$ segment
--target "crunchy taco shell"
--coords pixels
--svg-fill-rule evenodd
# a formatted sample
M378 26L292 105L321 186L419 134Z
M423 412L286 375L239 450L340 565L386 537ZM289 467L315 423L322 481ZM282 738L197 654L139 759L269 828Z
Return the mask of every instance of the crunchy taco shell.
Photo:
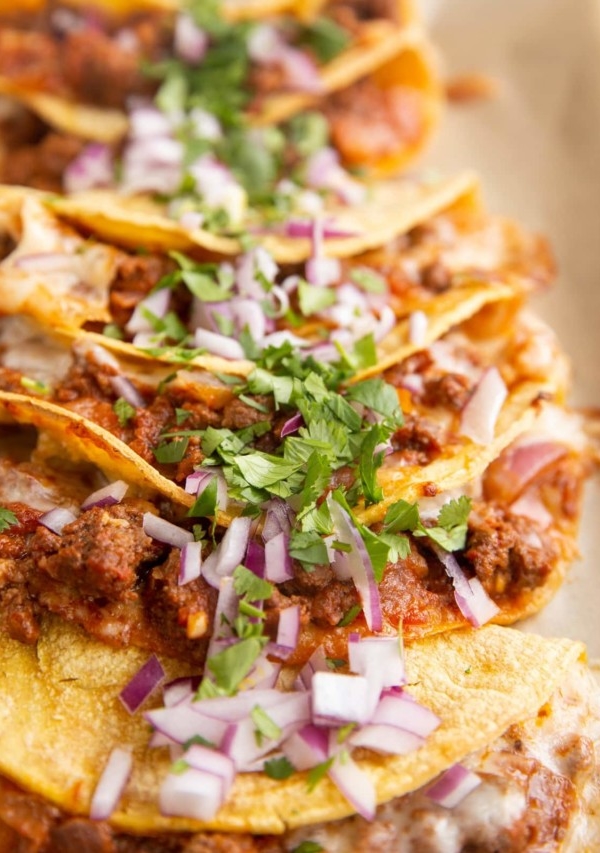
M37 648L28 648L4 637L1 647L0 769L3 774L69 812L86 815L99 772L114 745L130 744L134 746L135 770L120 805L110 822L116 827L134 833L193 831L203 829L276 834L292 827L339 819L353 812L351 806L328 780L322 781L313 792L307 792L305 774L297 774L285 781L275 781L257 773L238 776L230 800L210 823L161 816L156 805L158 786L170 762L161 750L148 751L148 728L139 717L126 714L116 696L144 659L138 652L111 651L52 619L45 623ZM496 739L511 725L534 716L584 653L583 645L567 640L550 640L490 626L478 632L462 632L420 641L406 650L408 676L414 696L442 718L442 725L417 752L396 758L368 757L359 764L375 782L378 802L385 802L419 788L451 765ZM79 732L75 749L72 732Z

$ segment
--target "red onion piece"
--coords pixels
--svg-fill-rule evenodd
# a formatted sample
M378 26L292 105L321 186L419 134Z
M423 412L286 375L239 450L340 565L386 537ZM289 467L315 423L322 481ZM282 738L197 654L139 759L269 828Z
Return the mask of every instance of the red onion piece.
M422 705L404 691L385 693L381 698L373 714L372 723L377 724L393 726L416 735L423 739L430 735L433 731L439 727L441 720L433 711Z
M406 683L406 675L401 645L399 637L371 637L354 639L355 634L350 636L348 646L350 672L359 674L369 679L373 690L378 695L383 688L397 686Z
M415 751L425 742L423 737L394 726L382 724L371 724L362 727L350 735L349 742L353 747L362 747L374 750L380 753L402 755Z
M108 761L97 784L92 797L90 809L90 819L95 820L105 820L109 818L115 809L125 788L132 769L132 754L130 750L117 747L111 751Z
M438 547L434 547L435 552L453 583L456 602L462 614L476 627L480 627L492 618L499 612L499 608L488 595L477 578L468 579L461 568L453 554L449 553Z
M314 220L290 219L285 226L285 235L294 238L310 238L313 232L314 224ZM361 232L348 230L335 225L334 220L325 220L323 227L323 237L326 239L341 239L359 236Z
M300 609L299 605L294 605L289 607L282 609L279 614L278 628L276 642L278 646L285 647L291 650L296 648L298 641L300 629Z
M374 819L376 808L376 795L373 781L353 760L348 754L344 754L343 760L338 756L334 761L328 772L330 778L348 801L362 817L369 821Z
M348 553L344 552L336 552L333 568L335 573L342 579L352 577L362 603L365 619L370 630L374 632L381 631L383 621L378 587L374 575L372 563L361 536L346 511L329 495L327 499L331 515L339 541L351 546L352 550Z
M314 672L312 683L312 708L313 722L320 725L329 726L344 724L349 722L366 723L370 718L373 708L372 697L368 680L362 676L354 676L330 671L324 672Z
M234 620L238 614L239 608L239 598L234 589L232 576L220 578L219 591L214 618L214 627L207 652L207 659L213 657L218 651L218 644L224 639L228 639L233 636L233 632L232 628Z
M241 360L245 358L245 354L241 345L237 341L223 335L204 329L196 329L194 336L196 347L205 349L210 353L227 359L236 360Z
M478 578L475 577L468 580L469 587L471 592L471 596L465 596L455 591L455 599L461 611L474 627L478 628L485 624L497 615L500 609L488 595Z
M267 507L266 517L263 529L262 535L265 542L282 532L288 535L291 533L292 526L294 522L294 513L290 506L281 498L273 497Z
M414 310L409 316L409 342L414 345L420 347L425 346L428 327L428 316L421 310Z
M522 516L530 519L536 522L543 529L547 529L553 521L553 516L546 508L542 501L536 495L528 495L527 493L522 495L509 506L510 512L513 514Z
M284 424L281 430L281 439L289 435L296 433L300 427L304 425L304 420L302 414L298 412L288 419Z
M453 808L457 805L473 790L481 783L480 777L460 764L456 764L440 776L425 792L428 797L435 802L447 808Z
M87 510L95 506L103 507L110 506L120 503L128 490L128 484L121 480L117 480L93 492L85 499L81 505L81 510Z
M114 181L114 168L113 153L109 146L95 142L85 146L80 153L66 168L63 174L63 185L66 193L76 193L94 188L111 186Z
M191 65L197 65L201 63L209 47L209 37L207 33L197 26L191 15L180 12L176 19L174 37L174 47L176 55L185 62Z
M125 687L120 692L119 697L126 709L132 714L140 707L162 681L165 676L165 672L156 655L152 655Z
M190 768L182 773L176 774L168 774L159 791L159 802L160 810L163 815L185 817L205 821L213 818L226 799L226 785L222 777L209 772Z
M135 408L143 408L147 405L144 399L129 379L123 376L114 376L110 378L110 383L116 396L124 399Z
M191 701L194 693L198 685L192 677L183 677L174 680L165 685L163 689L163 702L165 707L170 707L186 700Z
M299 677L300 685L307 690L311 689L313 677L316 672L323 671L329 671L325 652L322 646L318 646L300 672Z
M326 189L336 193L345 204L360 204L366 197L366 187L350 176L342 167L339 162L339 157L335 149L327 147L314 153L308 161L306 179L309 186L318 189Z
M469 438L477 444L486 445L491 443L494 439L496 422L508 393L506 386L497 368L491 367L485 371L461 414L461 434Z
M40 272L45 274L60 273L71 273L76 274L75 266L78 261L71 255L58 252L41 252L29 254L21 255L15 259L13 263L14 267L21 269L27 272Z
M222 778L227 792L231 787L235 777L235 768L232 761L225 755L213 749L197 744L193 744L184 752L184 759L194 769L206 771Z
M525 443L510 446L503 451L498 458L493 461L485 473L484 484L485 495L506 503L511 503L524 491L527 486L540 472L560 459L568 452L566 446L553 441L529 441Z
M248 517L241 516L233 519L222 540L215 550L204 560L202 567L202 576L215 588L219 587L221 578L232 574L236 567L241 564L247 549L252 519Z
M265 547L255 540L250 540L247 549L244 564L249 570L259 577L264 578L265 572Z
M144 718L159 732L177 743L183 744L199 735L211 743L219 744L224 736L228 724L221 720L202 714L198 707L199 703L188 704L185 700L177 704L167 708L158 708L144 712Z
M319 257L309 259L306 263L305 271L307 281L315 286L326 287L340 280L342 269L341 263L338 258Z
M64 527L76 520L77 517L70 510L60 507L55 507L42 515L39 519L39 523L56 534L61 536Z
M183 586L200 577L201 571L202 554L201 553L202 543L193 541L191 542L186 542L181 549L180 562L180 569L178 579L178 585Z
M164 318L169 309L171 292L167 287L154 292L137 304L130 318L125 327L126 331L132 335L141 332L148 332L153 331L153 326L145 315L146 311L159 318Z
M203 716L216 719L222 722L228 723L241 721L248 717L252 709L257 705L270 712L270 709L282 702L289 696L294 694L287 694L275 689L262 689L264 690L241 691L232 696L210 698L195 703L195 707Z
M292 734L282 744L282 750L290 762L298 771L307 770L325 761L328 756L328 734L325 729L316 727L312 724L308 724Z
M289 538L285 533L281 532L274 536L265 543L265 578L274 583L282 583L288 580L293 579L294 575L292 560L289 551Z
M191 532L183 529L152 513L148 512L143 515L143 529L146 534L152 538L169 545L179 548L183 548L185 544L192 542L194 538Z

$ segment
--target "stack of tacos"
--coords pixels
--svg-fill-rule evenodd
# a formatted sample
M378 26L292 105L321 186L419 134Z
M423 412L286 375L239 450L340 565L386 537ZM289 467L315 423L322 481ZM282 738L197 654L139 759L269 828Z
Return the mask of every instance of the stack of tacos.
M402 136L392 158L352 160L349 137L330 132L337 184L305 188L286 120L309 127L314 105L329 122L348 101L341 87L419 90L434 114L438 90L425 39L409 3L225 4L220 15L206 3L185 12L166 2L141 9L97 2L94 13L67 2L32 6L5 19L4 92L61 131L88 138L82 125L60 123L96 115L101 129L131 98L151 98L158 87L137 68L142 43L163 74L155 105L138 103L110 142L126 166L129 148L116 138L170 113L165 93L177 89L182 51L199 50L192 65L227 49L252 59L249 79L268 81L240 102L248 114L218 128L261 147L268 124L292 158L294 210L274 218L273 199L254 199L235 226L198 203L198 187L166 202L150 184L127 196L109 188L56 196L39 187L0 186L0 850L213 853L341 851L594 850L599 844L600 696L579 642L544 639L507 627L540 610L559 588L576 553L582 491L594 459L582 416L568 408L569 364L553 332L530 310L528 298L553 280L552 254L543 239L484 210L475 176L372 178L397 168L413 150ZM113 90L103 78L95 101L90 81L33 67L28 39L51 58L62 45L75 65L79 38L90 49L129 50L134 73ZM315 62L316 36L341 48L322 68ZM304 92L281 86L295 61L304 69ZM372 177L350 176L341 160ZM184 117L202 102L183 100ZM260 63L258 45L277 58Z

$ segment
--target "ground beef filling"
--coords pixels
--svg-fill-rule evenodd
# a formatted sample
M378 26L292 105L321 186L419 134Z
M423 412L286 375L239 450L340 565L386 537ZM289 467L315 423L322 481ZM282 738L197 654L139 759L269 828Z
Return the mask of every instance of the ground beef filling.
M37 639L40 612L48 610L83 626L88 633L114 645L132 644L203 665L218 593L201 578L183 587L178 585L179 553L150 539L142 530L143 513L156 510L144 501L127 499L109 508L94 507L65 527L60 537L38 523L40 514L21 504L9 505L19 519L19 524L0 536L0 611L7 630L17 640L32 643ZM580 491L581 473L574 457L563 457L541 474L535 484L538 494L557 505L553 529L542 530L538 523L491 500L473 502L465 548L455 555L468 577L477 576L486 590L503 610L517 609L530 592L545 585L568 550L576 508L575 494ZM451 581L426 539L412 539L409 556L387 566L379 590L384 619L393 627L401 623L407 640L467 623L456 605ZM302 663L320 642L338 656L347 639L347 631L362 625L359 597L353 582L338 580L330 566L320 566L310 573L296 563L294 578L280 585L266 605L266 633L275 638L280 610L292 604L300 605L302 636L292 662Z
M146 14L131 18L119 33L104 31L101 27L82 24L60 34L31 29L22 29L0 26L0 74L18 86L101 107L124 109L130 96L148 96L153 94L157 84L142 72L143 60L156 60L164 54L169 40L168 30L159 17Z
M47 610L82 626L89 634L113 645L134 645L168 656L203 665L218 593L201 578L181 587L177 584L180 551L158 543L142 532L143 513L156 511L152 505L140 500L126 498L122 503L109 507L95 507L82 513L75 521L65 526L60 536L38 523L41 513L19 504L7 504L19 520L19 524L0 536L0 614L8 633L20 642L33 643L38 639L40 615Z

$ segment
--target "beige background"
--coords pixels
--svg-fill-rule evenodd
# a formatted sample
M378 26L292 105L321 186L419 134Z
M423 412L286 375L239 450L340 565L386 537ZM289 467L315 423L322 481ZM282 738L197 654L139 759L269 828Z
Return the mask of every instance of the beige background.
M450 172L473 167L481 174L485 197L491 210L513 217L551 237L561 273L554 291L536 299L536 307L552 323L573 360L574 372L573 403L600 407L600 0L421 0L448 76L476 71L496 77L500 85L499 97L448 107L442 128L424 164ZM596 477L589 487L581 539L582 560L573 567L570 581L532 627L548 634L566 634L587 641L591 658L600 658L600 478Z

